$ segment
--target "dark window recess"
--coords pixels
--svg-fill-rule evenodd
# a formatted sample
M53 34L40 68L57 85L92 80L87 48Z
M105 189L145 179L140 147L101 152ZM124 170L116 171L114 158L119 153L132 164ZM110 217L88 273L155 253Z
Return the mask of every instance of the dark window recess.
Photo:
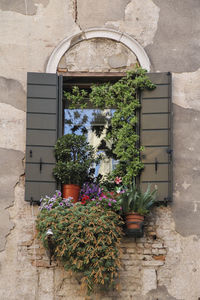
M82 110L79 106L75 109L69 109L69 104L66 98L63 102L64 112L64 134L73 133L80 135L85 134L87 138L91 145L95 147L97 153L102 155L102 159L100 163L94 166L94 172L95 176L103 176L107 174L112 171L116 162L110 154L111 143L105 141L105 132L107 127L109 127L110 120L115 110L114 108L110 109L106 108L106 106L104 110L93 107L86 97L87 107ZM67 91L71 91L73 86L77 86L87 91L89 91L92 84L98 84L110 82L115 83L121 76L122 78L122 74L118 73L118 76L114 76L109 73L105 73L101 76L81 77L72 77L68 76L63 78L63 90Z
M27 88L27 119L26 164L26 183L25 200L36 203L40 201L41 196L50 195L58 188L57 184L52 174L52 170L55 164L54 151L54 146L57 138L64 133L64 108L67 108L67 103L62 101L62 91L69 89L75 85L88 89L92 83L100 83L109 81L114 82L118 80L123 74L117 74L107 73L99 75L98 73L90 74L69 74L64 77L54 74L28 73ZM158 87L152 91L146 91L141 94L141 109L139 115L139 129L141 144L146 147L142 157L144 165L144 169L139 179L141 188L145 189L149 182L152 187L158 187L158 201L166 203L172 200L172 140L171 136L172 126L171 83L171 75L168 73L150 73L149 77Z

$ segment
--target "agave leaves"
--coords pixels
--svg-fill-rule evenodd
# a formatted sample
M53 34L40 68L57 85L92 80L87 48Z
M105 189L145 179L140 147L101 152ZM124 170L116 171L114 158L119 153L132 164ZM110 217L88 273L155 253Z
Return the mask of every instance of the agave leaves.
M134 183L122 194L121 195L121 201L122 209L125 214L131 212L138 213L142 215L143 215L147 214L154 204L156 199L157 190L155 188L152 192L151 190L151 186L149 184L146 191L144 192L137 188L135 184Z

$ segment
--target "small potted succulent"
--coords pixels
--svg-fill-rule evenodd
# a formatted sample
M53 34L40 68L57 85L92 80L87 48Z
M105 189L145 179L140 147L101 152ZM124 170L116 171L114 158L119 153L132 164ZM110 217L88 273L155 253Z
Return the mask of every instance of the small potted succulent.
M84 182L89 180L87 179L92 175L93 169L94 164L98 162L98 158L95 157L95 152L94 148L87 141L86 136L82 135L78 135L74 134L67 134L58 139L55 146L55 155L57 163L54 169L53 168L53 173L57 180L62 184L62 188L63 198L73 197L75 203L77 202L79 196L80 188Z
M128 234L137 237L142 237L143 235L143 230L144 216L147 215L155 203L157 190L155 188L152 192L149 184L147 190L143 192L133 183L130 187L125 190L120 196L121 200L122 210L125 216L126 229L127 233Z

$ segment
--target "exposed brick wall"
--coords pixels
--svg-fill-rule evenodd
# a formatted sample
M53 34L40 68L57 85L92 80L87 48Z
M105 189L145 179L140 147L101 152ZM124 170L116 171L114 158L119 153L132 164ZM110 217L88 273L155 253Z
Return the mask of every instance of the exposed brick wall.
M137 295L147 294L151 289L156 289L158 280L157 275L157 270L164 265L167 252L167 249L164 241L157 236L156 219L155 213L147 217L145 222L144 237L141 238L123 237L121 245L122 251L122 260L121 269L119 273L118 286L118 290L106 292L104 291L99 291L88 299L103 299L107 300L112 299L136 299ZM38 275L37 289L42 300L43 295L48 295L49 299L73 299L77 300L81 299L85 299L80 287L80 283L81 275L73 274L64 270L63 266L60 262L53 260L51 264L49 260L48 253L43 247L40 241L33 237L32 239L22 243L19 247L22 256L27 257L31 265L36 268ZM46 288L47 280L49 285L48 289Z

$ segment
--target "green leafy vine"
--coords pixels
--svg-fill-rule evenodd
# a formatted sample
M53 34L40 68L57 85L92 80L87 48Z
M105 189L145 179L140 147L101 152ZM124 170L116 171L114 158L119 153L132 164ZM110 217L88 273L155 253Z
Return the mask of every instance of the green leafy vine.
M130 71L127 71L126 75L113 84L112 83L108 83L97 85L92 85L89 92L76 86L72 90L71 92L65 92L64 94L69 104L69 108L74 109L78 106L83 109L87 107L86 97L94 107L101 109L110 109L114 108L115 111L106 129L105 141L109 142L112 141L112 145L109 149L107 145L107 153L110 157L114 158L117 162L116 166L111 175L112 177L119 176L123 178L124 184L129 184L139 174L143 167L140 157L140 152L144 149L140 146L139 137L137 133L137 128L138 118L136 112L140 107L139 95L142 90L149 89L154 89L155 85L150 80L146 73L147 71L139 67Z

